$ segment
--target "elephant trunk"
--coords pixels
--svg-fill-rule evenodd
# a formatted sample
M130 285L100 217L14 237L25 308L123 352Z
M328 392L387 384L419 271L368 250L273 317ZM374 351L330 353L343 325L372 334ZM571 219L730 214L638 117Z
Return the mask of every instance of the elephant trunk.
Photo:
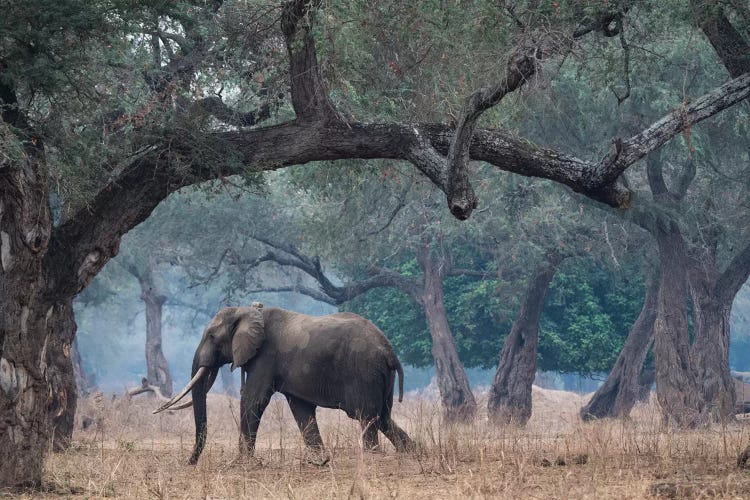
M199 458L205 445L207 428L207 418L206 397L208 390L208 384L210 377L204 377L192 387L192 398L194 414L195 428L195 443L193 451L189 461L190 465L195 465ZM193 374L198 370L197 363L194 363Z

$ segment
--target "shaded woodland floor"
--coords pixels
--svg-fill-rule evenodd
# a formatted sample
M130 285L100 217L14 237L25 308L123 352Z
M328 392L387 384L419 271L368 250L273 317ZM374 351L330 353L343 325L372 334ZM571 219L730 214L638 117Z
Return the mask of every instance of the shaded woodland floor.
M260 428L257 460L238 461L237 442L238 400L218 395L209 396L209 443L197 467L186 465L193 441L192 411L151 415L150 410L159 405L156 400L145 398L136 400L92 398L82 401L78 419L91 418L95 422L87 431L77 431L73 448L65 453L48 455L45 477L48 491L20 494L21 498L57 497L172 498L450 498L750 498L750 471L736 469L737 454L750 442L750 426L739 422L725 428L675 433L661 427L658 410L653 403L637 407L630 421L605 421L583 424L576 415L585 398L575 394L534 388L534 417L525 429L490 427L482 417L473 425L448 426L441 423L438 404L432 398L413 396L397 406L394 417L423 447L419 453L399 456L381 435L384 452L361 452L359 426L339 411L318 410L321 431L334 459L324 468L305 463L300 437L285 400L272 400Z

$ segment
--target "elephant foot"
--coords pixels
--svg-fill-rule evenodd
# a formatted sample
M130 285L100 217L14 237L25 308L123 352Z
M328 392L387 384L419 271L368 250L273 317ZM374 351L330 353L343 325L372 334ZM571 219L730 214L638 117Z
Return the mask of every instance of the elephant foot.
M413 440L409 439L408 441L403 441L396 447L398 452L405 453L421 453L424 447Z
M324 466L331 460L330 454L326 450L305 448L305 458L308 463L317 466Z

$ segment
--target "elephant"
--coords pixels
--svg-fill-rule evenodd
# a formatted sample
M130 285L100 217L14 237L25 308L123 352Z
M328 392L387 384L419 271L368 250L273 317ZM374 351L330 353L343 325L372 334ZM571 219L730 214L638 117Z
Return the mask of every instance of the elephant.
M189 407L190 403L174 406L191 391L195 425L195 444L189 463L196 464L205 445L207 424L206 396L221 366L230 363L232 370L241 367L240 454L253 455L261 417L273 393L279 392L285 395L305 443L309 461L321 465L328 461L316 420L316 407L341 409L351 418L359 420L362 426L364 446L369 449L378 448L378 430L382 431L400 453L415 450L415 443L391 418L396 372L399 377L399 403L403 397L403 369L389 341L373 323L353 313L339 313L326 316L315 317L275 307L264 308L261 303L254 303L249 307L227 307L219 311L206 328L194 355L191 380L181 392L154 412Z

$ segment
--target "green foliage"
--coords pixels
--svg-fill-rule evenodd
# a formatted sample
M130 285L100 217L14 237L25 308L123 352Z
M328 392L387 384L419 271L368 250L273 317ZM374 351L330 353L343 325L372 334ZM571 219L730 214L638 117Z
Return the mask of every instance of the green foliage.
M641 277L626 280L610 270L592 264L587 260L580 260L557 273L551 285L541 322L539 358L539 369L586 374L610 370L632 325L640 310L643 298L643 285ZM478 280L468 277L446 279L444 290L445 306L460 357L467 367L495 368L505 337L512 327L512 321L519 307L518 300L523 291L509 283L500 283L496 280ZM432 365L431 342L421 307L403 293L393 289L379 289L346 303L346 309L367 317L382 329L394 345L403 362L417 366Z
M592 266L585 260L558 272L550 286L540 327L539 369L585 374L608 371L614 363L634 321L642 305L644 291L642 280L637 272L626 272L616 275L600 267ZM627 275L636 277L628 280Z

